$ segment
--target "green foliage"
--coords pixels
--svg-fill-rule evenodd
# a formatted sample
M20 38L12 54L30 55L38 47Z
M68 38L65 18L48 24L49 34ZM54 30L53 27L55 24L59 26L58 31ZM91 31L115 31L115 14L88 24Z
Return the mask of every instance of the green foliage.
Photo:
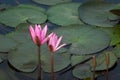
M89 58L90 58L94 55L96 55L96 59L97 63L96 71L101 71L106 69L105 57L105 53L109 51L105 48L107 48L112 47L110 50L109 53L110 53L110 62L109 69L113 67L116 62L120 57L120 31L119 20L120 16L111 11L112 10L118 10L117 13L118 13L120 8L120 4L114 4L108 3L102 0L91 0L85 3L80 3L70 2L72 0L33 0L33 1L41 4L52 5L54 5L48 8L47 11L45 9L38 6L27 4L21 4L17 6L13 7L7 7L7 9L3 11L1 11L0 18L0 23L15 28L15 31L12 32L5 35L0 35L0 62L1 64L4 60L8 60L11 66L20 71L25 72L32 72L36 69L38 62L37 60L38 56L36 47L38 47L32 42L29 32L28 34L29 29L29 25L38 24L44 23L42 24L44 25L46 21L54 23L58 28L52 30L49 32L54 32L58 34L63 36L63 42L70 44L67 48L62 48L54 54L55 66L54 64L55 70L54 68L55 72L61 71L70 65L74 67L72 71L73 76L82 79L86 80L90 80L90 78L92 74L93 69L91 59L87 61L84 61ZM41 59L42 63L41 66L44 72L51 72L50 57L50 53L46 44L41 47ZM0 70L0 80L7 80L9 79L8 74L6 76L6 72ZM14 76L14 72L8 71L10 77L11 75L13 80L19 80L15 77ZM34 75L34 79L36 75L36 73L35 72ZM82 64L78 64L82 62L84 63ZM4 7L0 7L0 9L5 7L3 6ZM64 2L68 2L70 3L64 3ZM112 46L116 46L113 48ZM57 26L60 25L61 27Z
M49 5L53 5L61 3L69 2L73 0L32 0L35 2L41 4Z

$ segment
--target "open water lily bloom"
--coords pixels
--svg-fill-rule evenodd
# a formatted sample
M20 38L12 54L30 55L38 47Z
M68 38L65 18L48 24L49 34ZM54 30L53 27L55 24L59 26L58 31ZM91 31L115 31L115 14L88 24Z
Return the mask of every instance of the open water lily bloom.
M48 46L50 50L52 53L58 50L62 47L66 45L65 43L64 43L59 46L60 43L62 39L62 37L61 35L58 39L58 37L54 32L50 38L49 36Z
M42 30L41 25L37 25L36 23L35 28L32 27L32 25L30 25L29 29L31 36L32 39L34 43L38 45L39 46L45 43L48 39L48 37L49 37L53 34L50 34L50 35L46 37L47 32L48 28L46 24L45 26Z

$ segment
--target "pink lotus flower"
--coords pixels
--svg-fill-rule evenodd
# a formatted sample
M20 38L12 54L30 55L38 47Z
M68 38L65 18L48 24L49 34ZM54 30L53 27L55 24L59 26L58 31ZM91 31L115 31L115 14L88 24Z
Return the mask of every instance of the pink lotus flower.
M63 44L59 46L60 43L62 39L62 36L58 38L58 37L55 33L51 33L52 35L53 36L49 37L48 46L50 50L52 53L56 51L62 47L66 45L67 44Z
M42 30L41 25L37 25L36 23L35 28L35 29L30 25L29 29L31 36L31 37L33 41L33 42L39 46L45 43L46 41L47 43L48 38L53 34L51 34L47 37L46 38L47 31L48 29L46 24L45 26Z

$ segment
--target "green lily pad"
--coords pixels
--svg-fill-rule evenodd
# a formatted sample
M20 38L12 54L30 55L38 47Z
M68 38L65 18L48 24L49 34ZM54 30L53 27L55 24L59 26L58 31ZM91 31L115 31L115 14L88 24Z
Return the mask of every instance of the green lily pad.
M118 59L119 57L120 59L120 44L116 46L112 51Z
M36 6L36 5L24 4L20 4L20 5L16 7L21 8L25 8L32 9L45 13L46 10L44 8Z
M78 7L82 4L80 3L63 3L65 4L61 4L50 7L47 12L48 16L48 20L52 22L53 23L60 25L67 26L65 25L76 24L83 24L80 20L78 14Z
M53 5L61 3L69 2L73 0L33 0L34 2L47 5Z
M79 16L81 20L88 24L99 26L104 27L112 27L119 21L112 21L110 20L114 20L118 19L118 16L115 15L110 12L109 11L113 9L116 4L109 3L102 0L97 1L99 0L91 0L93 1L89 1L87 2L82 4L79 8Z
M25 43L29 41L33 42L32 41L30 35L30 33L26 32L22 32L14 31L16 32L12 32L6 35L6 36L11 38L17 42L21 44L21 43Z
M38 61L37 47L32 41L30 43L30 41L25 44L22 44L17 47L16 49L11 51L8 55L8 60L12 66L21 71L26 72L31 72L36 69L38 63L36 62L38 62L37 59ZM70 54L59 53L55 53L55 71L57 71L61 70L66 67L70 64L70 59L69 61L70 55ZM41 62L42 66L41 64L43 70L46 72L50 72L51 71L50 64L50 54L48 50L48 47L41 47L41 60L42 64Z
M73 55L71 58L71 64L74 65L78 64L91 57L91 55L78 55L80 56L76 55Z
M81 65L74 68L72 72L74 74L72 75L78 78L83 79L88 78L92 76L92 72L90 70L90 66L86 64L82 65Z
M29 28L30 24L26 23L22 23L18 25L15 29L17 32L29 32Z
M38 61L37 56L37 46L31 42L26 43L28 44L23 44L18 47L17 49L10 51L10 53L8 55L8 60L12 66L21 71L26 72L31 72L36 69L37 65L37 59Z
M67 67L70 63L70 53L69 55L66 51L65 53L63 49L63 53L62 51L58 51L54 53L54 72L56 72L61 70ZM42 47L41 51L42 55L41 57L42 61L42 69L46 72L51 72L51 68L50 59L50 53L48 49L46 48L48 47L44 48L46 47Z
M12 39L2 35L0 35L0 52L8 52L16 47L18 43L16 42L14 41L16 40L12 40Z
M120 43L120 25L116 25L115 27L107 28L100 28L104 31L107 32L111 39L110 45L112 45L110 46L116 45Z
M63 36L63 42L68 43L68 44L71 43L72 43L72 44L70 48L70 52L73 54L88 54L95 53L102 50L108 46L110 42L110 39L108 35L103 31L99 29L95 28L91 27L93 26L83 25L78 25L80 26L76 26L62 27L54 30L51 32L56 32L58 34ZM72 31L72 35L71 33Z
M111 45L116 45L120 43L120 25L116 26L115 26L113 30L112 40L111 41Z
M102 70L106 70L106 63L105 58L105 54L103 54L103 55L99 57L99 56L95 59L97 59L97 64L98 64L96 68L96 71ZM117 58L114 53L110 52L109 51L110 59L110 63L108 68L109 68L113 67L117 60Z
M19 25L21 23L25 23L27 21L31 23L38 24L44 23L46 21L47 17L41 10L41 7L40 10L38 8L34 9L36 8L31 6L31 8L29 7L23 7L17 6L19 7L14 7L6 10L2 12L1 11L0 18L0 22L8 26L15 27Z

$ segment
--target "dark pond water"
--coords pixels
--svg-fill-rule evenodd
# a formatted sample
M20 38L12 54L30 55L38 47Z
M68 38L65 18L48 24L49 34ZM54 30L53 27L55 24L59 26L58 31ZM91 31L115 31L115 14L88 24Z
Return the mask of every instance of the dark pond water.
M120 80L120 60L118 60L118 61L114 67L109 71L109 80ZM71 73L71 71L69 71L63 75L58 75L60 74L56 73L57 80L79 80L81 79L74 78ZM35 3L30 0L0 0L0 3L4 3L12 5L17 5L16 1L20 1L18 2L23 3L32 4L30 3L35 4L37 3ZM25 75L23 75L25 74L17 71L16 72L13 68L13 72L15 75L16 76L20 79L17 80L37 80L32 78L33 74L31 77L29 77ZM0 34L3 34L12 30L14 29L12 28L7 28L9 27L6 28L1 26L0 29ZM6 61L5 61L4 62L0 64L0 69L2 69L6 71L6 72L9 71L5 69L9 67L6 66L8 66L8 62ZM50 75L47 73L43 73L44 77L44 80L50 80ZM120 0L105 0L107 1L115 3L120 3ZM105 75L101 75L103 76L98 77L96 80L105 80ZM73 0L73 2L85 2L88 0ZM45 8L48 8L48 6L36 4ZM15 79L15 80L17 79L13 77L13 80Z

